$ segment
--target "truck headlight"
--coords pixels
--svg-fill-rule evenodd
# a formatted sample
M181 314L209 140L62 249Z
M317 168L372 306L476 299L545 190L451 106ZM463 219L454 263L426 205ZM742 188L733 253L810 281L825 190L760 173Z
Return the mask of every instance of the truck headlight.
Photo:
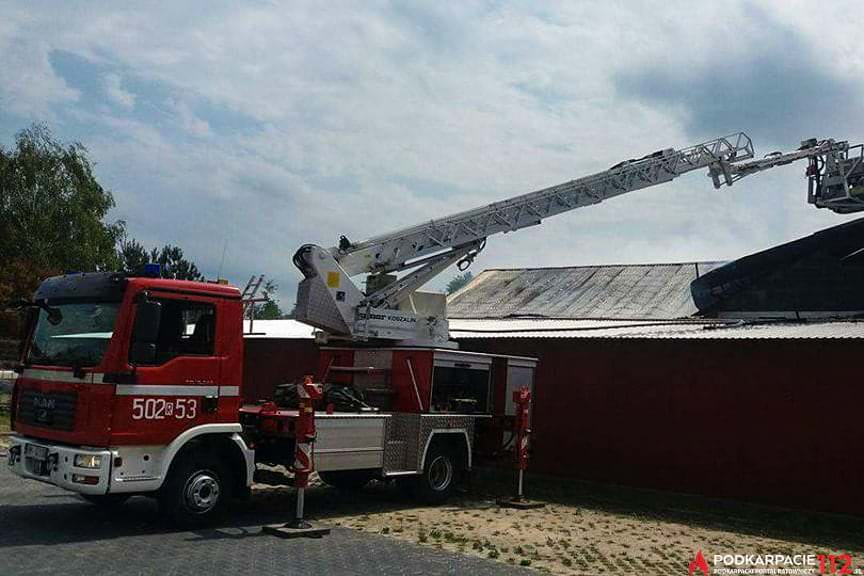
M97 469L101 468L102 459L102 455L80 454L74 456L74 466L81 468Z

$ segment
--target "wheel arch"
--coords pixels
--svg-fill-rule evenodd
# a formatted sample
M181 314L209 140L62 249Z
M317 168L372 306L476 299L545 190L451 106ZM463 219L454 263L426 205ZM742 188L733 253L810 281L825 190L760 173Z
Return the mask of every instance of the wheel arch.
M424 469L428 452L433 443L442 443L448 446L454 447L460 455L465 466L465 470L470 470L472 466L472 460L471 439L466 429L432 429L427 439L422 454L420 465L420 470Z
M225 464L234 475L235 488L238 492L251 485L255 467L254 456L254 450L249 449L239 432L239 425L226 425L215 424L198 426L185 431L167 446L162 460L160 484L160 488L164 485L176 463L192 450L196 448L203 450L212 450Z

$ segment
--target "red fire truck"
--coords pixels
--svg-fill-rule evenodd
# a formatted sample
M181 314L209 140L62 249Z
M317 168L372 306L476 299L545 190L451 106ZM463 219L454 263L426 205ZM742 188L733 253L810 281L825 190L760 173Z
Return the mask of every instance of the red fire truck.
M75 491L94 503L115 504L135 494L152 495L180 525L198 525L217 515L228 497L244 495L252 483L256 463L290 465L294 458L293 426L298 415L290 400L241 406L244 343L240 293L236 288L214 283L180 281L106 273L70 274L46 279L35 293L30 334L12 399L14 433L8 461L14 473ZM315 467L324 481L340 488L357 489L373 478L401 478L423 501L438 502L447 497L460 475L471 467L477 421L490 418L496 401L500 407L507 388L532 382L534 362L530 359L477 354L448 348L420 347L321 348L318 381L326 382L322 412L316 417Z
M321 330L317 381L324 384L314 448L315 467L324 481L341 488L358 488L373 478L399 479L425 500L435 502L447 497L459 475L472 467L477 428L488 427L492 417L516 413L507 403L514 390L533 383L533 359L462 352L449 340L444 297L416 290L455 262L464 269L483 248L487 236L538 224L544 218L634 190L663 183L692 170L707 167L717 186L793 160L809 158L810 202L842 213L864 208L859 191L864 183L861 155L852 158L846 142L810 141L794 152L742 163L753 156L752 142L742 133L680 150L668 149L621 163L604 172L357 243L344 237L331 249L305 244L293 258L304 277L298 288L297 318ZM96 503L115 504L135 494L152 495L180 525L202 524L218 514L229 497L247 494L258 463L291 464L294 458L297 405L288 388L271 402L243 405L243 303L239 289L221 284L106 273L82 273L46 278L28 304L30 320L12 403L13 434L8 463L16 474L69 489ZM350 277L367 274L366 291L357 287Z

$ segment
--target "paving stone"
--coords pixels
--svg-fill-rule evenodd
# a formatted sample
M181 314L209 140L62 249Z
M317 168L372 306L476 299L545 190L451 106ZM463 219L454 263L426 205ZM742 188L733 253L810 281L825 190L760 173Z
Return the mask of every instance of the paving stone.
M469 574L478 576L497 574L532 574L527 570L491 561L428 548L384 537L343 528L334 528L331 535L320 539L286 540L263 534L260 527L279 520L279 515L262 511L260 506L245 510L240 503L237 512L220 528L192 532L176 530L162 520L152 499L136 497L115 512L106 511L84 502L75 495L48 485L21 479L11 474L4 464L0 468L0 574L6 576L51 574L99 576L148 575L170 576L190 574L212 576L240 574L265 575L420 575Z

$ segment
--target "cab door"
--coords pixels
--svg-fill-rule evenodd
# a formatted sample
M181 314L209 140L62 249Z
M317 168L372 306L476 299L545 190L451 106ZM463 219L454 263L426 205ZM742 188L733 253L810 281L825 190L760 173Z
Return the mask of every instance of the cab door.
M125 382L116 383L112 445L164 445L169 443L185 430L199 425L218 422L218 404L220 395L222 351L218 349L218 331L221 320L219 299L195 295L181 295L152 291L140 297L145 298L149 308L158 312L157 326L153 327L152 341L146 342L147 354L135 350L143 343L136 341L135 329L129 349L129 374ZM141 314L140 306L135 315Z

